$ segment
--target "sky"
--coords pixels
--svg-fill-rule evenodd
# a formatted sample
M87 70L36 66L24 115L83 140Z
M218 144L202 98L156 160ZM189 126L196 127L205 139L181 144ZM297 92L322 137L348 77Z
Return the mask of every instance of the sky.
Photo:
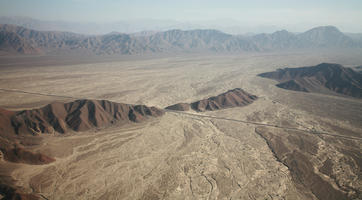
M250 1L242 0L137 0L32 0L0 0L0 16L23 16L43 20L56 20L78 22L96 22L100 23L132 20L137 19L174 20L182 22L199 23L208 22L224 26L235 26L237 25L246 27L257 26L274 26L294 29L294 31L298 31L320 25L334 25L346 32L362 32L362 0L252 0Z

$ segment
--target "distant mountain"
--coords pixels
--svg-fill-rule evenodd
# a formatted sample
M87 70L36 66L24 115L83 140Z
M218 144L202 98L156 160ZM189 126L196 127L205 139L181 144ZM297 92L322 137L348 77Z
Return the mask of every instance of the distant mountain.
M30 54L37 54L41 52L40 50L35 47L28 41L24 38L19 35L15 32L7 31L1 31L0 34L0 51L4 51L10 53Z
M331 26L324 26L320 27L317 27L300 34L294 34L289 32L285 30L275 32L271 34L259 34L252 37L253 44L257 44L258 47L265 50L276 50L289 49L312 48L336 48L346 48L361 47L360 43L352 39L341 32L335 27Z
M258 49L269 50L279 50L284 49L295 48L298 40L298 36L285 30L281 30L283 31L278 31L271 34L265 34L265 33L252 36L251 39L252 43L256 45Z
M358 98L362 98L362 73L354 71L353 69L344 67L338 64L323 63L318 65L309 67L291 68L279 69L276 71L259 74L259 76L276 80L280 82L277 86L284 89L307 92L331 93L337 93Z
M298 49L323 48L361 48L362 44L353 40L334 27L318 27L297 35L284 30L269 34L262 34L251 36L237 36L228 34L215 30L191 30L187 31L177 30L172 30L154 33L146 32L143 34L126 34L114 32L109 34L94 36L84 35L66 32L46 31L37 31L18 26L10 25L0 25L0 50L8 53L31 54L59 54L66 53L70 54L75 53L106 55L119 54L127 55L136 54L171 52L219 52L272 51Z
M226 92L216 96L211 97L188 104L189 103L180 103L166 107L166 109L172 110L183 111L187 111L191 109L196 111L198 112L211 111L228 108L235 107L245 106L249 104L250 104L258 98L254 95L250 94L243 90L239 88L235 88L237 89L230 90Z
M325 26L321 27L317 27L307 31L298 35L298 46L301 47L351 47L358 46L358 44L357 43L353 41L353 39L347 36L341 32L335 27L331 26Z
M362 42L362 33L345 33L346 35L356 41Z
M353 68L357 71L358 71L362 72L362 65L361 66L357 66Z
M271 33L282 28L276 26L254 25L247 25L237 20L228 19L214 20L205 20L189 22L185 21L169 20L145 19L136 19L123 20L112 22L103 22L99 23L91 22L80 22L58 21L40 20L27 17L22 17L16 16L12 17L6 16L0 16L0 24L10 24L40 31L58 31L73 32L82 34L97 35L109 33L114 31L117 32L132 34L146 31L147 32L161 32L176 29L186 30L203 29L216 29L227 33L236 34L244 34L247 32L252 33Z
M12 17L0 16L0 24L9 24L23 27L40 31L54 31L73 32L81 34L97 35L109 33L114 31L118 32L127 33L134 33L146 31L166 31L172 29L182 29L184 30L202 28L201 26L189 23L172 20L141 19L137 20L124 20L113 22L105 22L101 23L91 22L78 22L60 21L56 21L40 20L27 17Z
M65 49L70 50L71 46L86 37L78 34L70 33L66 32L46 31L37 31L18 26L10 25L0 25L0 50L10 52L16 52L22 54L37 54L42 53L53 52Z

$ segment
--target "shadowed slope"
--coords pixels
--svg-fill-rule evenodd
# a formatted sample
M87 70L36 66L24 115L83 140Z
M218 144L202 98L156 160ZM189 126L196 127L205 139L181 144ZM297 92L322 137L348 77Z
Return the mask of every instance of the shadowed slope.
M56 160L55 159L40 153L35 153L25 149L25 148L16 141L15 143L0 137L0 153L4 154L3 155L3 158L8 161L18 163L24 163L36 165L47 164L52 162Z
M12 116L11 121L12 126L16 134L22 134L55 133L53 132L65 133L70 130L77 131L84 131L96 127L103 127L118 122L140 122L145 120L148 116L152 116L156 117L162 115L162 111L154 107L149 107L142 105L131 105L119 103L116 103L104 100L78 100L67 103L53 103L38 109L28 110L17 112Z
M190 108L194 110L199 112L210 111L228 108L248 105L258 98L254 95L252 95L239 88L235 88L237 89L230 90L217 96L210 97L210 98L194 102L190 104L184 103L180 103L166 107L166 109L174 110L185 111L189 110Z
M323 138L314 135L291 131L280 131L276 132L266 128L259 127L254 130L258 134L264 139L278 160L289 168L293 181L299 189L312 199L312 195L321 200L333 200L356 199L360 199L360 192L358 189L358 184L345 184L338 171L338 167L341 167L341 160L337 160L340 158L326 156L322 153L324 148L320 145L324 143ZM353 166L353 168L350 173L355 177L359 176L361 165L358 164L360 157L352 155L354 154L358 155L359 146L358 142L349 141L349 145L340 145L347 141L342 139L330 141L328 145L333 144L338 144L339 148L336 148L342 156L342 160L348 161L349 164ZM344 152L354 152L350 155ZM322 165L318 164L318 162L324 163ZM328 175L328 179L324 178Z
M3 200L37 200L41 198L38 196L33 194L29 194L23 193L19 190L14 187L9 186L4 184L0 184L0 194L3 195Z
M349 68L346 68L338 64L323 63L318 65L309 67L291 68L279 69L276 71L259 74L259 76L276 80L280 82L277 86L285 89L298 91L311 92L319 92L330 91L353 97L362 98L362 73L357 72Z

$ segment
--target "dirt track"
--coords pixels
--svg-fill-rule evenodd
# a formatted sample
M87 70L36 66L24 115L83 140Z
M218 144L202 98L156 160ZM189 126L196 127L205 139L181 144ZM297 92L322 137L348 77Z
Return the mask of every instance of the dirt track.
M219 117L215 116L198 114L190 113L179 111L170 110L166 110L166 112L177 113L177 114L195 116L195 117L206 118L215 119L231 121L238 122L246 124L261 126L277 128L288 130L300 131L302 132L319 135L324 135L336 137L340 137L345 139L358 140L362 140L362 138L358 137L354 137L336 134L325 132L323 132L315 130L301 129L293 127L289 127L272 124L262 123L250 121L246 121L242 120L234 119Z

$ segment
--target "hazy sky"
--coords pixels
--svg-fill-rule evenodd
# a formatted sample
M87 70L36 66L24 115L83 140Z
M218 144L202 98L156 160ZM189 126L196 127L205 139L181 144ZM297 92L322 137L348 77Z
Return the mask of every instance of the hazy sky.
M137 0L28 0L0 0L0 16L25 16L43 20L57 20L87 22L106 22L135 19L151 19L176 20L185 22L215 21L213 22L223 24L228 21L232 25L239 24L243 26L269 26L273 25L281 27L293 27L296 29L302 29L319 25L334 25L348 32L362 32L362 0L252 0L248 1L244 0Z

